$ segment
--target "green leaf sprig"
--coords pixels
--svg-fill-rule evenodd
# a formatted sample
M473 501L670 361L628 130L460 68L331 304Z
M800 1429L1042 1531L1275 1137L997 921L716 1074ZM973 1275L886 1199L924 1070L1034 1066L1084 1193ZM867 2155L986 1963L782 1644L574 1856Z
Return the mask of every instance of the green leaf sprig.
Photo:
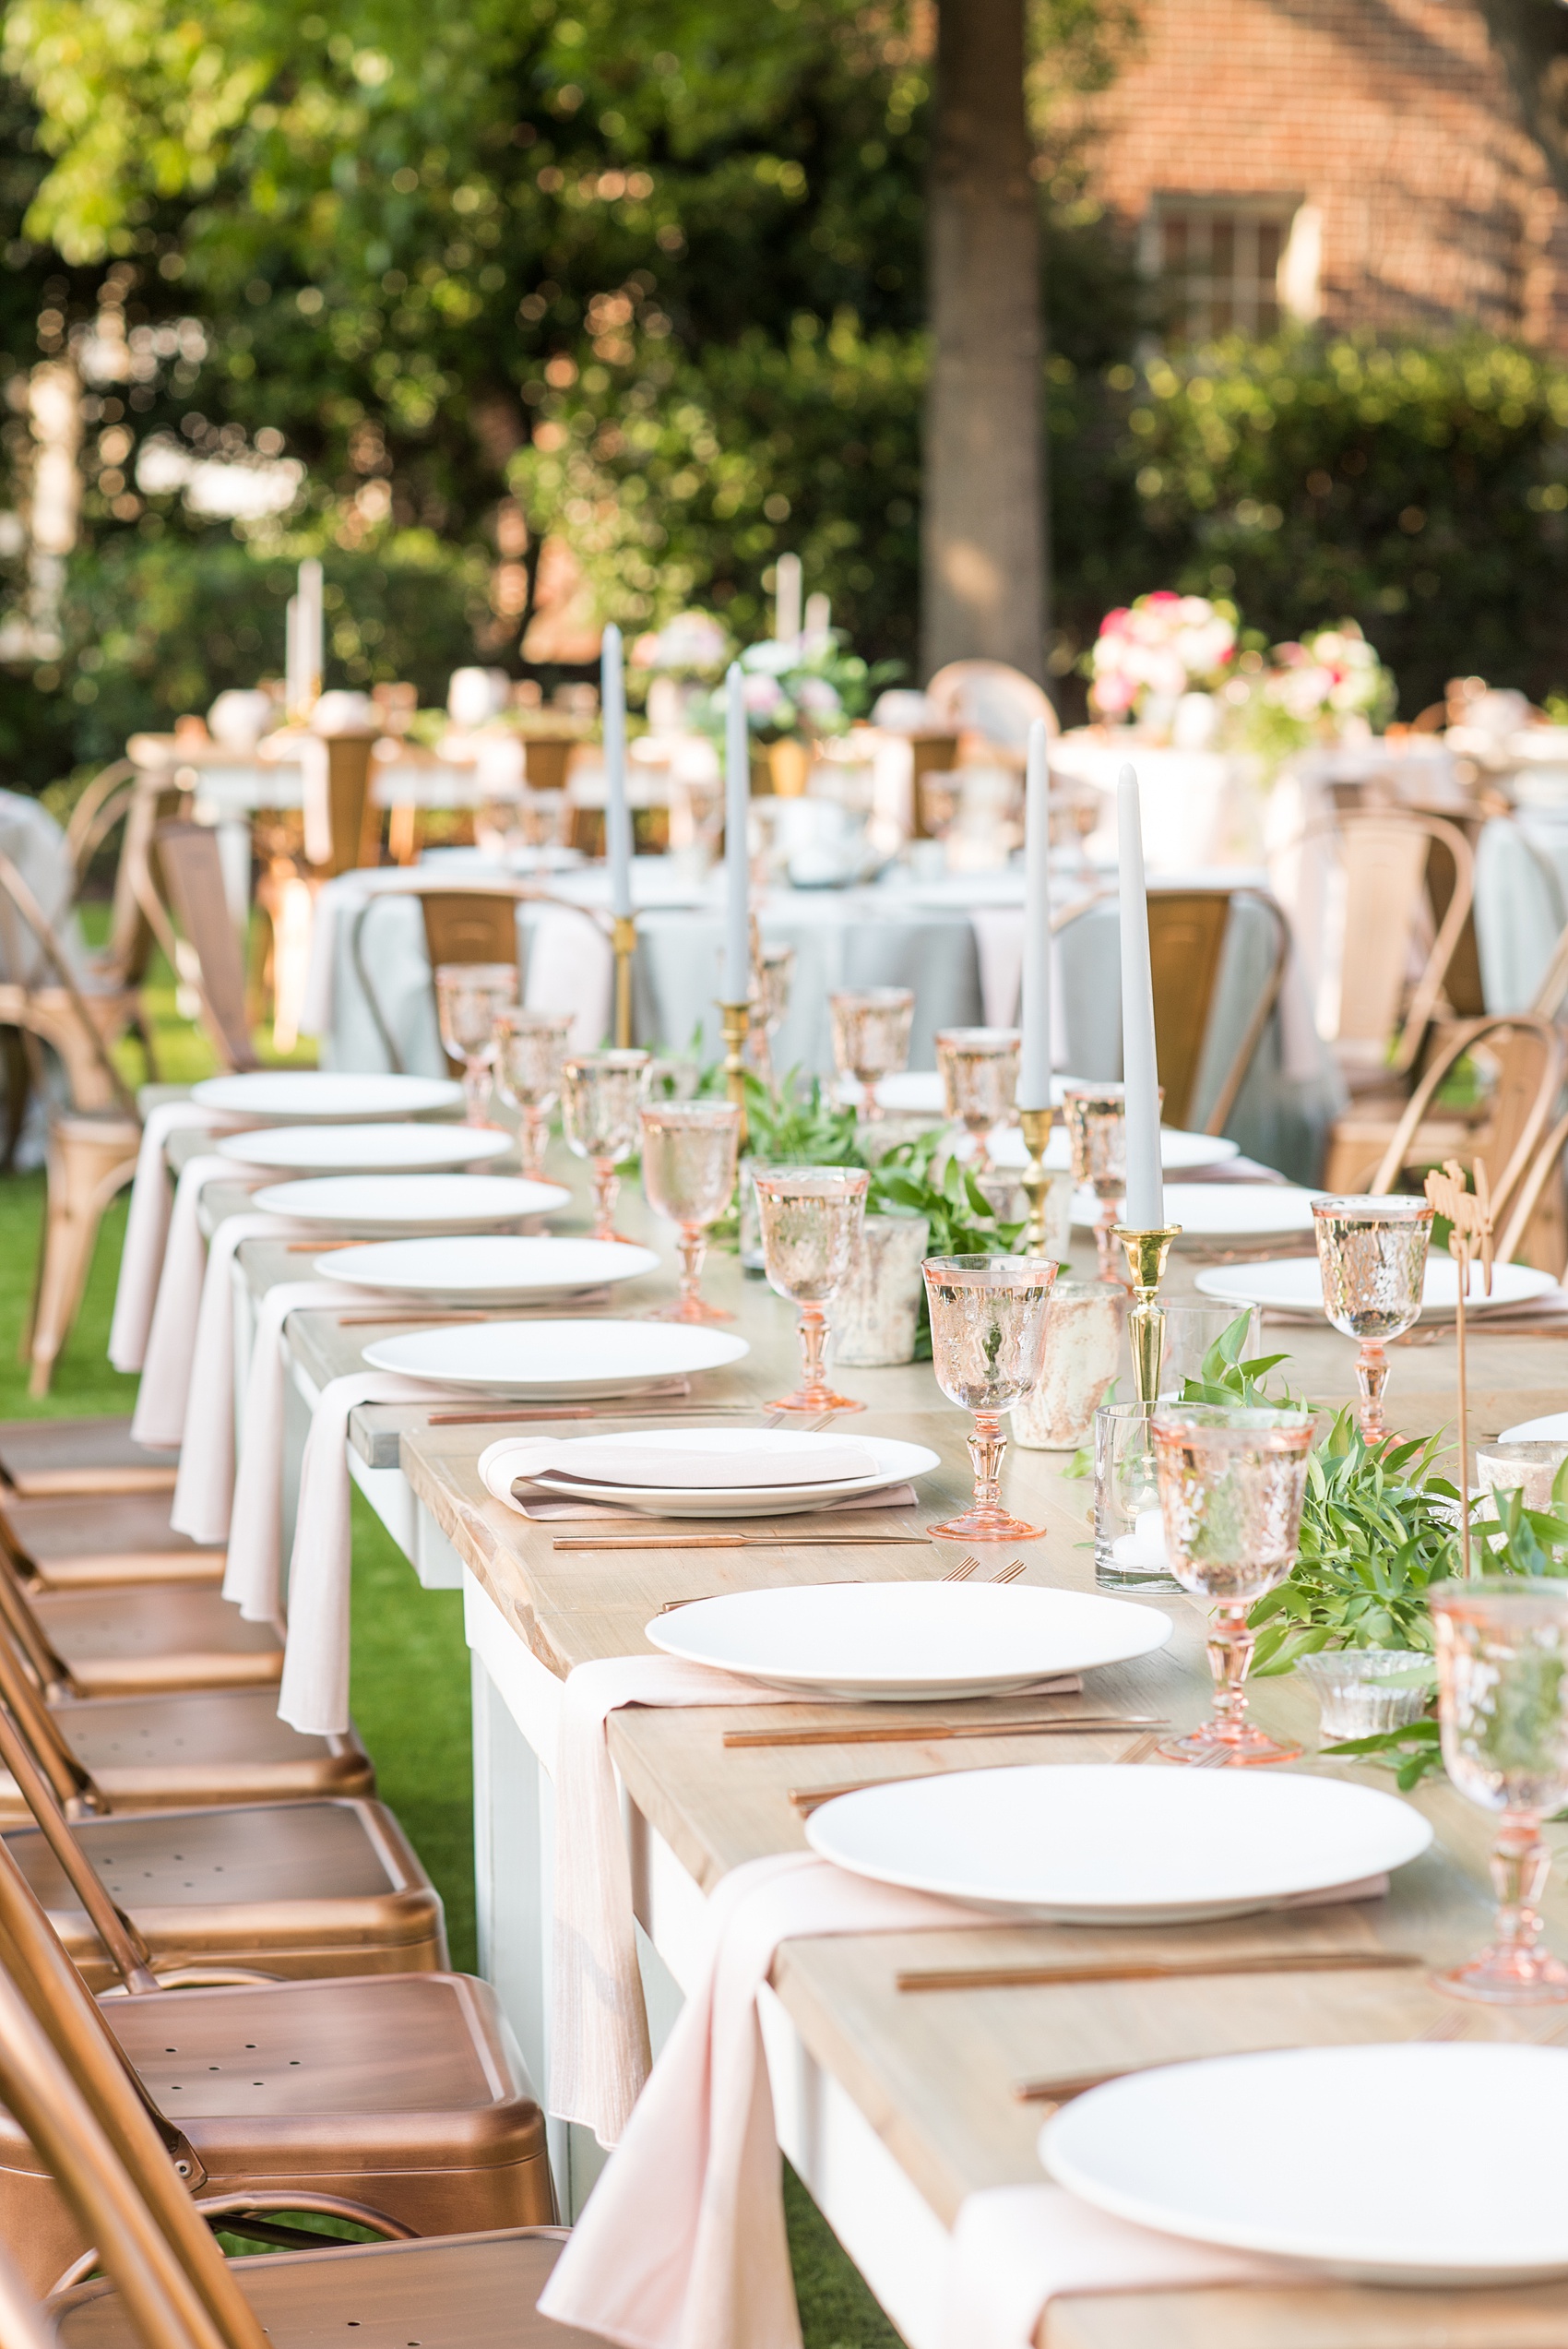
M937 1152L949 1139L942 1128L895 1146L873 1170L867 1213L924 1215L929 1222L929 1249L932 1256L1004 1253L1015 1246L1024 1225L998 1220L994 1208L966 1166L950 1154L938 1177L932 1170ZM915 1360L929 1360L932 1354L927 1305L922 1294L916 1336Z
M750 1070L744 1073L748 1145L751 1155L764 1163L860 1166L865 1163L860 1150L854 1109L837 1106L826 1098L820 1079L814 1077L803 1090L801 1069L793 1068L771 1088Z

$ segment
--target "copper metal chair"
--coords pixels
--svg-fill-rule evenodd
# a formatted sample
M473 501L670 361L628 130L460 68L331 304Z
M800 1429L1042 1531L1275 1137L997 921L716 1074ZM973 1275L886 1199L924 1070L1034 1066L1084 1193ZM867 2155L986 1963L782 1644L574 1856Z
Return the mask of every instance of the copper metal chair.
M1464 830L1443 817L1407 807L1350 812L1308 829L1302 842L1332 841L1341 857L1343 898L1339 963L1317 1008L1351 1091L1406 1091L1442 1002L1447 976L1465 938L1474 898L1474 853ZM1423 925L1431 932L1420 971L1411 983L1412 953L1419 951Z
M25 1591L5 1545L0 1547L0 1616L40 1686L51 1697L84 1698L212 1688L274 1687L282 1674L282 1634L269 1625L248 1623L217 1588L163 1583Z
M227 902L218 834L210 826L177 820L159 822L154 831L154 856L145 870L150 886L154 865L161 882L160 898L178 921L180 934L174 944L175 969L195 987L208 1036L228 1067L249 1071L259 1065L251 1039L245 996L245 961L240 937Z
M226 1553L220 1548L199 1544L171 1528L168 1489L135 1489L120 1492L63 1490L28 1496L0 1484L0 1550L9 1556L29 1593L158 1583L207 1586L221 1580ZM0 1466L6 1465L6 1454L0 1446Z
M12 1500L172 1492L178 1474L177 1455L150 1449L132 1440L129 1414L89 1418L24 1420L0 1423L0 1508Z
M308 2180L312 2194L349 2199L420 2235L546 2222L554 2216L542 2117L490 1985L451 1973L374 1974L335 1981L233 1982L231 1968L196 1968L159 1980L148 1946L106 1889L35 1769L13 1722L0 1710L0 1755L24 1788L40 1827L128 1997L109 1998L101 2015L158 2113L178 2128L194 2192L225 2200ZM92 2000L15 1860L0 1838L0 1927L28 1958L27 1989L59 2031L97 2029ZM23 2134L0 2115L0 2238L25 2245L31 2281L46 2286L84 2247L49 2177L28 2160Z

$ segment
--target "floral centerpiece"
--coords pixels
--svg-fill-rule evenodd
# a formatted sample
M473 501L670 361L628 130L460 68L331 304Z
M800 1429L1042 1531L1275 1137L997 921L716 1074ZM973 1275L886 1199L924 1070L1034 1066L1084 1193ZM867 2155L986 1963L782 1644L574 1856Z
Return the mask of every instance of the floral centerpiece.
M877 691L897 673L897 663L871 664L845 649L837 631L821 630L789 640L765 639L745 649L739 657L749 733L768 762L774 790L793 796L805 790L811 742L845 733L853 721L866 713ZM693 703L688 718L694 726L721 741L725 730L728 680Z
M1106 614L1088 660L1090 706L1099 718L1163 730L1170 725L1184 697L1212 694L1225 680L1236 657L1239 618L1232 605L1203 597L1158 590Z
M1253 746L1277 761L1314 741L1328 741L1381 728L1392 714L1397 699L1396 682L1353 619L1272 647L1265 672L1249 684L1244 706L1246 732Z
M682 680L710 679L721 674L729 659L731 639L721 621L701 610L689 610L676 615L656 632L646 632L633 642L628 662L633 674L661 674Z

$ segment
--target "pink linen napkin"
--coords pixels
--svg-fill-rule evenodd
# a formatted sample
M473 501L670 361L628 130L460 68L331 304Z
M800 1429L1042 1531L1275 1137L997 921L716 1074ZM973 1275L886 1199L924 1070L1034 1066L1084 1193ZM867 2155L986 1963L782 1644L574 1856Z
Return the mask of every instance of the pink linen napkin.
M284 1324L291 1312L361 1303L366 1293L358 1286L318 1279L279 1283L268 1290L258 1307L255 1335L241 1411L238 1463L233 1477L223 1596L239 1605L243 1619L282 1625L282 1496L284 1416L287 1372Z
M232 1163L214 1155L203 1155L189 1161L179 1177L142 1366L142 1379L132 1424L132 1437L139 1443L172 1449L182 1442L208 1247L199 1226L198 1210L202 1190L208 1182L226 1179L255 1190L272 1179L271 1171ZM277 1229L293 1229L276 1218Z
M304 1735L340 1735L349 1728L350 1552L350 1477L346 1456L348 1422L352 1410L364 1403L451 1403L454 1389L366 1368L330 1381L318 1397L303 1455L295 1535L289 1573L287 1641L278 1715Z
M942 1900L858 1878L808 1854L789 1854L747 1863L725 1877L709 1902L712 1939L707 1970L694 1989L539 2304L542 2314L638 2349L802 2349L783 2218L780 2159L756 2002L780 1943L789 1938L985 1926L989 1919Z
M174 1530L204 1544L222 1544L230 1532L235 1465L235 1340L232 1265L238 1247L247 1239L306 1228L275 1216L257 1213L230 1217L217 1229L210 1243L202 1290L171 1520ZM325 1282L281 1284L301 1301L327 1304Z
M139 1371L143 1365L170 1227L172 1200L164 1156L169 1138L176 1131L196 1127L210 1133L248 1129L249 1121L206 1110L192 1101L185 1099L158 1104L148 1114L137 1155L118 1278L108 1349L112 1366L125 1374Z
M1299 2270L1159 2233L1117 2219L1056 2185L1036 2184L984 2190L966 2198L953 2230L943 2309L942 2349L1032 2349L1040 2319L1051 2299L1067 2295L1166 2289L1252 2282L1301 2281Z

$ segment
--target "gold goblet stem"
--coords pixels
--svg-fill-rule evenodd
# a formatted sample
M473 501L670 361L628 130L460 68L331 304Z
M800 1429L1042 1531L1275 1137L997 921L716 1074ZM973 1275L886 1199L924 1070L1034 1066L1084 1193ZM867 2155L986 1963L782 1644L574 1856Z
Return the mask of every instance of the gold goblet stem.
M631 915L618 915L613 918L612 941L614 962L614 1039L617 1048L628 1049L632 1042L632 959L636 945L636 923Z
M1021 1250L1027 1256L1044 1258L1048 1256L1045 1202L1051 1180L1043 1163L1055 1114L1050 1107L1020 1110L1019 1122L1028 1158L1021 1184L1030 1208ZM1105 1251L1102 1247L1102 1274L1104 1270Z
M1134 1298L1127 1319L1137 1400L1147 1403L1157 1400L1163 1351L1163 1314L1156 1300L1170 1246L1181 1227L1137 1230L1118 1223L1113 1229L1125 1252Z
M726 1098L741 1112L739 1148L743 1151L747 1142L747 1132L743 1058L749 1032L751 1015L749 1003L721 1003L720 1008L725 1051Z

